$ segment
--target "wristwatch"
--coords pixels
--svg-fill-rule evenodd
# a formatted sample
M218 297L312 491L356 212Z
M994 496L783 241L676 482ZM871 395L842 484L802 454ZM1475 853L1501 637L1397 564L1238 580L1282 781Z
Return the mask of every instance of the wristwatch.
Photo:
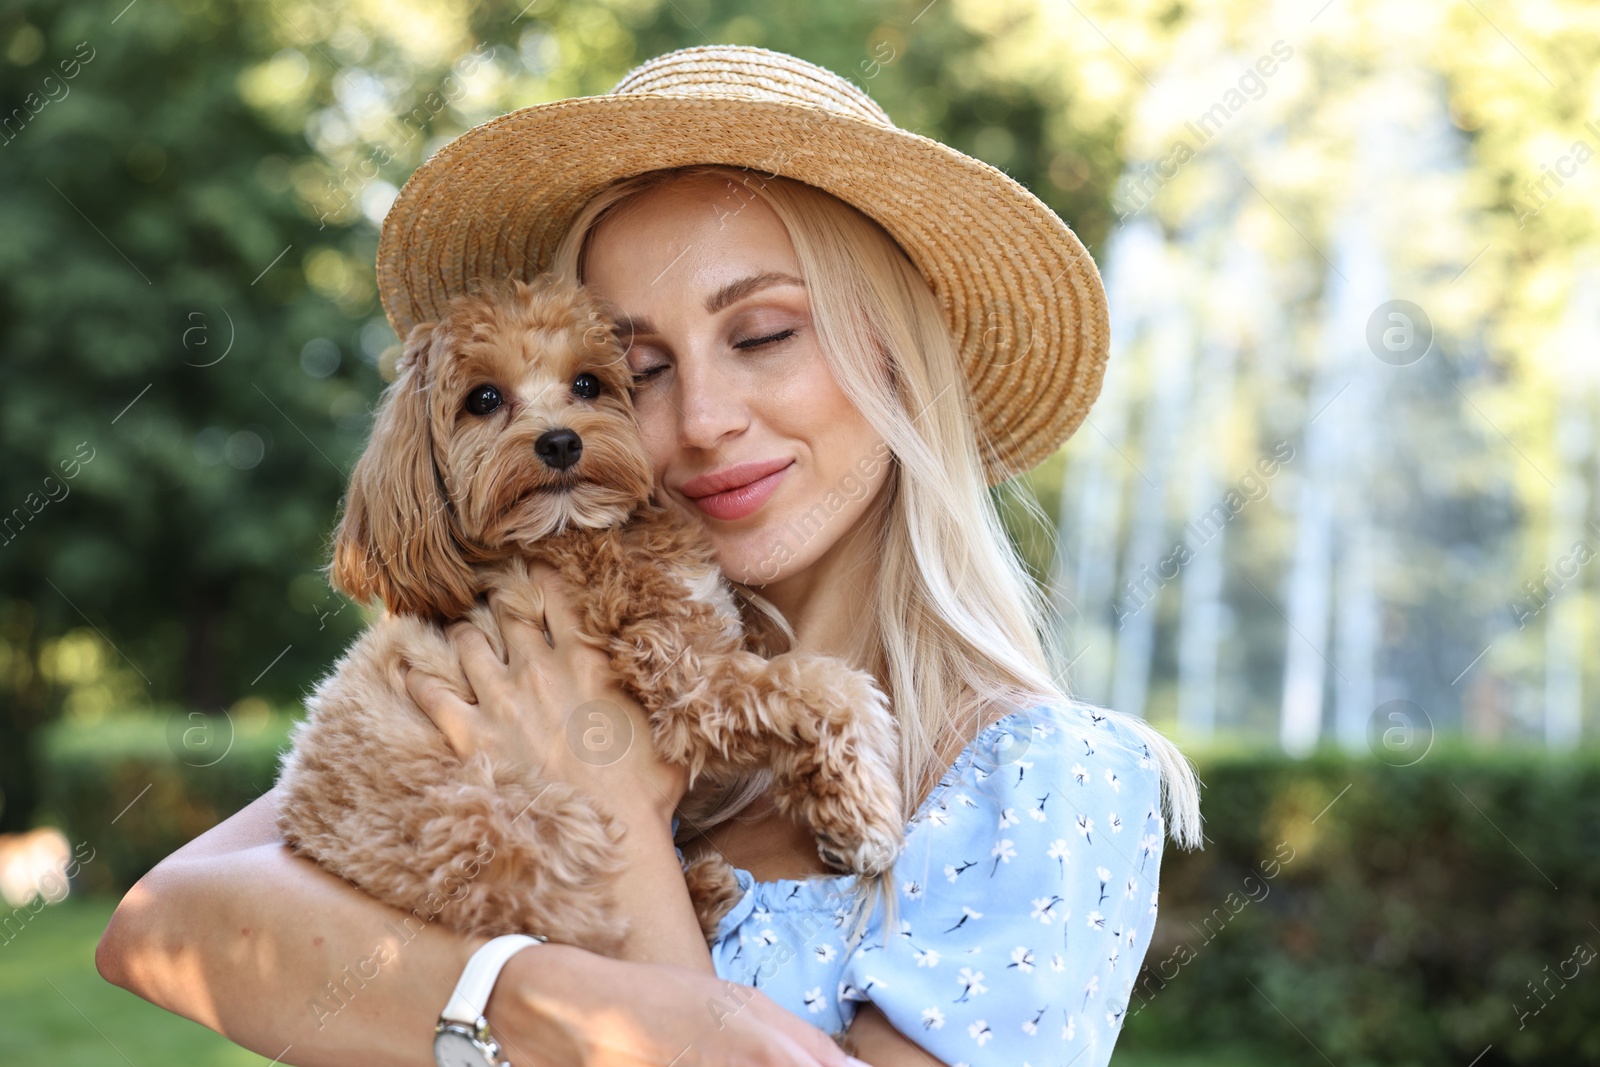
M512 956L524 948L548 940L545 936L514 934L494 938L478 949L469 960L437 1023L434 1042L436 1067L510 1067L510 1063L501 1061L499 1045L490 1037L488 1023L482 1014L501 971Z

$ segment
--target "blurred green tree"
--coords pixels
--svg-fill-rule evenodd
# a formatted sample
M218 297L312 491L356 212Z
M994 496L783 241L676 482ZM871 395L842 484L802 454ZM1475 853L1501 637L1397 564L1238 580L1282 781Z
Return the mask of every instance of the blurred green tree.
M9 6L0 20L0 188L0 346L6 365L0 399L0 516L0 758L5 830L26 825L37 793L29 738L76 696L85 715L114 705L172 699L217 712L247 694L288 700L328 662L361 621L319 579L325 539L378 382L368 321L372 313L372 233L322 224L291 183L311 155L302 126L246 103L241 73L280 52L254 4L144 5L125 11L35 2ZM288 82L295 72L280 62L269 75Z
M1105 195L1117 171L1115 124L1098 118L1087 132L1065 121L1074 93L1068 82L1032 89L983 56L995 30L971 25L951 5L833 1L755 13L739 0L383 4L199 0L107 10L26 0L0 13L0 351L6 364L0 424L0 828L26 826L38 796L32 736L63 711L86 719L152 703L221 712L245 697L292 703L332 661L363 621L320 575L336 507L381 384L378 361L397 341L380 312L372 267L379 223L397 188L424 157L464 129L517 106L608 89L633 64L670 49L715 41L776 47L831 67L869 91L898 122L982 156L1040 192L1095 245L1111 218Z

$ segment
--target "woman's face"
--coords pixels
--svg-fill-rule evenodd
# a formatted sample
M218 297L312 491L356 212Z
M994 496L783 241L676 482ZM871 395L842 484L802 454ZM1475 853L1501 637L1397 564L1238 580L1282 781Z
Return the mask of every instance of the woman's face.
M888 476L889 454L886 445L839 388L819 347L807 294L787 231L772 210L745 188L716 177L698 177L649 190L602 221L589 240L585 284L619 311L635 386L634 404L661 498L702 519L727 577L757 586L803 572L856 526Z

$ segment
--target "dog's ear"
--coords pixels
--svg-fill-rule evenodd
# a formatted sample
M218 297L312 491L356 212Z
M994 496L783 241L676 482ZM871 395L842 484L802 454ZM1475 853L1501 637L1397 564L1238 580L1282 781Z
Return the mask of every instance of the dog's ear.
M383 393L368 446L356 464L335 537L330 576L333 586L361 603L379 597L392 613L451 619L463 616L477 598L473 575L454 534L449 506L434 460L429 409L433 383L434 344L447 336L437 323L418 323L411 331L397 366L397 378Z

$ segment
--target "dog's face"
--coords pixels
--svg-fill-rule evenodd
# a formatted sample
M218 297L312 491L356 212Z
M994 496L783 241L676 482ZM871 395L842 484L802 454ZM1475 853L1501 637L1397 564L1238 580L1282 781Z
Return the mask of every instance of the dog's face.
M577 288L545 278L533 283L499 280L451 301L439 322L416 325L407 340L396 381L385 391L368 448L357 465L336 540L332 577L337 586L358 600L380 596L391 611L449 618L463 614L475 595L469 562L503 555L570 527L601 528L620 524L652 494L652 471L630 407L631 376L612 325L600 304Z
M494 550L535 542L570 525L595 529L620 524L650 494L651 472L629 403L630 373L614 333L595 306L572 289L528 286L517 280L505 299L460 297L433 336L427 372L436 464L460 528L472 543Z

